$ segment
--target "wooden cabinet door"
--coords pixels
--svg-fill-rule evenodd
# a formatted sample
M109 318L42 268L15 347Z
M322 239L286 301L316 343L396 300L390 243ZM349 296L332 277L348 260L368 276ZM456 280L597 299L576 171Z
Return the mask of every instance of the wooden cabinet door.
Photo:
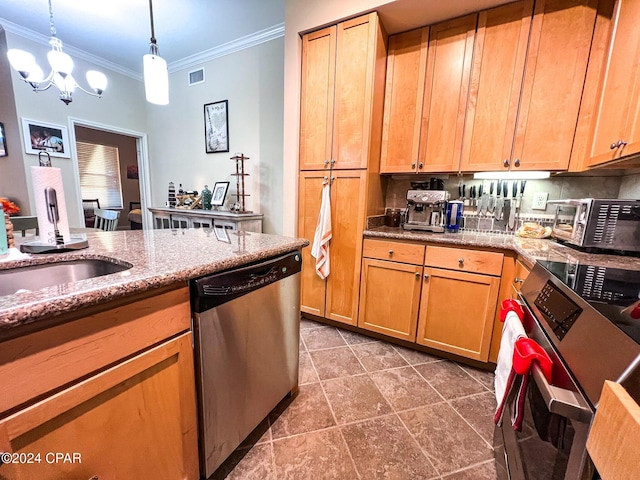
M323 183L329 179L329 171L304 171L300 173L299 186L298 236L313 242L321 204L321 198ZM318 316L324 316L325 305L326 281L321 279L315 272L315 260L311 255L311 246L302 250L301 295L301 311L307 313Z
M407 173L418 172L418 160L420 133L429 32L429 26L389 37L389 47L386 82L380 173Z
M374 120L374 96L376 84L376 75L380 76L380 66L386 58L386 51L383 44L379 45L381 41L379 21L376 12L341 23L337 25L337 37L335 79L335 93L333 115L333 141L332 158L335 162L333 168L344 169L367 168L369 159L370 142L377 142L379 150L380 138L372 134L373 123L381 123L381 110L378 114L378 118ZM384 69L378 82L384 89ZM379 135L381 125L376 127Z
M593 33L595 25L597 0L536 0L521 96L511 164L511 170L567 170L577 123Z
M198 479L197 425L192 344L191 332L185 334L136 356L0 420L0 451L14 453L40 453L40 462L23 465L11 463L2 466L0 476L17 480L78 479L153 478ZM55 457L56 452L69 454L68 457Z
M422 112L422 118L419 153L419 162L423 163L425 172L447 172L458 171L462 146L462 139L467 102L477 20L477 13L435 25L430 28L425 88Z
M301 113L300 138L300 170L329 169L331 157L333 126L334 83L335 69L336 41L336 27L332 26L303 36L302 55Z
M593 166L628 155L640 152L640 30L637 26L640 22L640 2L633 0L618 0L615 9L612 21L608 54L602 74L591 131L587 165ZM619 141L628 143L617 147Z
M327 279L326 308L324 316L329 319L356 326L358 315L359 291L362 248L362 235L365 218L365 205L367 172L363 170L340 171L333 171L333 178L331 186L332 232L332 238L330 244L330 273Z
M479 12L479 17L470 87L468 108L460 167L461 171L481 171L507 169L511 155L524 68L533 8L533 0L526 0Z
M358 327L412 342L415 342L417 320L422 279L422 266L418 266L366 258L363 261L360 294L360 307Z
M422 290L416 343L486 363L488 358L492 334L494 316L496 311L500 281L499 277L425 267L425 277Z

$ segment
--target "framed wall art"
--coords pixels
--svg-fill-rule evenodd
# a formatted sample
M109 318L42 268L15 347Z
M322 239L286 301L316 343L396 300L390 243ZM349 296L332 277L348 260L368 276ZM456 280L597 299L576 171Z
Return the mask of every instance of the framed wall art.
M229 182L216 182L213 188L212 195L211 206L223 206L224 202L229 185Z
M43 151L47 152L50 156L55 157L70 158L70 147L67 127L63 126L22 118L23 135L26 153L37 155Z
M4 124L0 122L0 157L3 157L8 155L7 147L6 142L6 136L4 126Z
M217 240L227 243L231 243L230 239L227 232L227 229L223 227L216 226L215 225L213 229Z
M225 100L204 105L205 141L206 149L206 153L210 153L229 152L228 109L228 100Z

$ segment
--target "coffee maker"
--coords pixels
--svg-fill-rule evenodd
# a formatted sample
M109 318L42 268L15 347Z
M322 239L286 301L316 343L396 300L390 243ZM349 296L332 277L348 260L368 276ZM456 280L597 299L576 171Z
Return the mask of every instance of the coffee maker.
M446 204L450 194L444 190L408 190L406 195L407 203L407 218L402 227L406 230L416 230L440 233L444 232L444 228L443 223Z

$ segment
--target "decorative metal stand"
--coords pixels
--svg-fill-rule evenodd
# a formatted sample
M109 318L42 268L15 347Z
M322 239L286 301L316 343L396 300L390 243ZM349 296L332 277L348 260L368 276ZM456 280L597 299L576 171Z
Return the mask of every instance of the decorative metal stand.
M254 213L251 211L245 210L245 197L249 196L251 195L245 193L244 177L250 175L244 172L244 161L249 159L249 157L245 157L242 153L236 155L230 158L236 162L236 173L230 175L236 176L236 184L237 186L235 195L237 198L236 204L231 208L237 213Z

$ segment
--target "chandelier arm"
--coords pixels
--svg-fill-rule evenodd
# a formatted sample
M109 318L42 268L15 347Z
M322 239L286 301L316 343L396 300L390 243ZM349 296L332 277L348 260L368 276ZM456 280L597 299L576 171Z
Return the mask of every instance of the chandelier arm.
M102 95L91 91L87 90L81 86L76 82L76 87L85 93L95 97L102 98Z

